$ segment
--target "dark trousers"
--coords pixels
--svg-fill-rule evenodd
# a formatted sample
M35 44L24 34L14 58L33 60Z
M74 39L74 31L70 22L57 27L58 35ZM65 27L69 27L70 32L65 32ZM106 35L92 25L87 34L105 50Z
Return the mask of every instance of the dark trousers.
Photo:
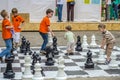
M70 2L67 2L67 21L74 21L74 5L71 5Z
M48 34L46 33L39 32L43 40L44 40L42 45L41 50L45 50L46 46L48 42Z
M62 14L63 4L59 4L57 5L58 9L58 21L62 21Z

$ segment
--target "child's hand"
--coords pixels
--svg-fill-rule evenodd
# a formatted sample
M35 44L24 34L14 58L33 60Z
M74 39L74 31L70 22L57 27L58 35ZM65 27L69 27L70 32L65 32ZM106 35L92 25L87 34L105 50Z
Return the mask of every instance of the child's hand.
M104 49L104 47L105 46L101 45L101 48Z
M53 32L51 32L52 37L54 37L55 36Z
M17 27L20 29L21 27L22 26Z

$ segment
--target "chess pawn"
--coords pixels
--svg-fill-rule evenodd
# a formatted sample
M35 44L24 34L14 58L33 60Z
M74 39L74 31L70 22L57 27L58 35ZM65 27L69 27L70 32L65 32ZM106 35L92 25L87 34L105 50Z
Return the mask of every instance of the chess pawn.
M20 52L22 53L26 53L26 39L23 35L22 39L22 43L20 47Z
M80 36L77 36L77 41L75 50L78 51L82 51L81 43L81 39Z
M57 39L54 35L53 40L53 54L58 55L59 53L58 49L57 48Z
M56 80L66 80L67 79L66 75L64 71L65 65L64 64L64 60L63 56L60 56L58 60L58 70L57 75L55 79Z
M90 46L92 47L96 47L97 45L95 41L96 41L95 35L93 34L91 38L91 41Z
M83 39L82 47L84 50L88 49L88 45L89 46L87 42L87 36L85 35L84 34Z
M35 65L35 73L33 79L34 80L44 80L44 78L42 76L41 71L42 71L40 63L37 61L37 63Z
M99 54L99 59L98 57L97 63L105 63L105 57L104 53L105 55L105 50L104 49L100 49Z
M52 50L53 50L51 46L47 46L46 49L46 53L47 61L44 63L49 66L55 65L54 64L54 59L53 61L54 54L53 56Z
M9 78L7 79L14 78L15 77L15 73L14 73L12 68L12 64L14 60L14 55L12 55L8 58L5 58L5 61L7 64L5 72L3 73L4 77L5 78Z
M31 51L30 48L30 42L28 40L26 43L26 52L30 52Z
M53 44L53 40L51 32L48 32L48 46L51 46Z
M94 64L92 60L92 52L89 50L87 53L87 60L85 64L85 68L94 68Z
M32 80L33 76L31 72L30 65L31 67L31 59L30 55L26 54L25 59L25 65L24 63L25 70L22 77L22 80Z
M119 66L117 61L116 63L117 54L116 53L112 53L111 58L112 59L109 65L108 64L109 68L110 69L119 69Z

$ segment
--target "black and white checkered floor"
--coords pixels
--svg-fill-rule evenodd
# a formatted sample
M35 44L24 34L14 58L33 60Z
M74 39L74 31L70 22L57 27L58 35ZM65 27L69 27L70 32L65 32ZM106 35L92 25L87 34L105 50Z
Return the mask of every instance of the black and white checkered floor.
M64 55L66 53L66 47L64 46L59 46L58 48L60 51L59 55L55 56L55 60L57 60L60 55L63 55L64 59L65 59L65 68L64 70L68 78L83 77L103 77L103 76L107 77L116 76L120 76L120 68L119 68L120 66L118 66L119 67L115 69L111 69L110 70L109 65L101 64L97 64L96 62L98 58L99 50L101 48L88 48L92 51L93 55L92 53L93 57L93 60L95 64L95 68L93 69L85 69L84 66L85 63L87 58L86 59L86 55L87 51L81 52L75 52L75 54L74 55L70 55L68 56ZM24 57L25 55L21 53L17 53L16 55L15 53L15 59L13 65L13 69L15 73L15 77L14 80L21 80L21 78L25 68L24 69L24 64L25 62ZM41 65L41 66L45 75L44 77L47 78L52 78L56 77L56 75L58 70L57 66L59 65L56 63L55 62L54 66L47 66L45 65L46 57L43 55L41 55L41 60L42 58ZM114 49L112 53L117 56L115 62L119 65L120 63L120 48L118 47L114 47ZM4 72L6 67L6 63L0 63L0 69L1 67L0 76L0 80L11 80L9 79L4 79L3 76L3 72ZM40 54L39 51L39 47L32 47L31 49L32 51L36 51L39 55ZM3 49L2 47L1 49Z

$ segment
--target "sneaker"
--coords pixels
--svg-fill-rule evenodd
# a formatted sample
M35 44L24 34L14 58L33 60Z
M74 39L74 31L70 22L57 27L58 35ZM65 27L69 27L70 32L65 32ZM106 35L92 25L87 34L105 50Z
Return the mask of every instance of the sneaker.
M108 65L111 61L111 59L109 60L106 59L105 64Z
M46 51L42 50L41 49L40 53L45 54L46 54Z
M66 53L65 53L66 56L70 54Z
M68 54L70 55L74 55L74 53L72 52L70 53Z

